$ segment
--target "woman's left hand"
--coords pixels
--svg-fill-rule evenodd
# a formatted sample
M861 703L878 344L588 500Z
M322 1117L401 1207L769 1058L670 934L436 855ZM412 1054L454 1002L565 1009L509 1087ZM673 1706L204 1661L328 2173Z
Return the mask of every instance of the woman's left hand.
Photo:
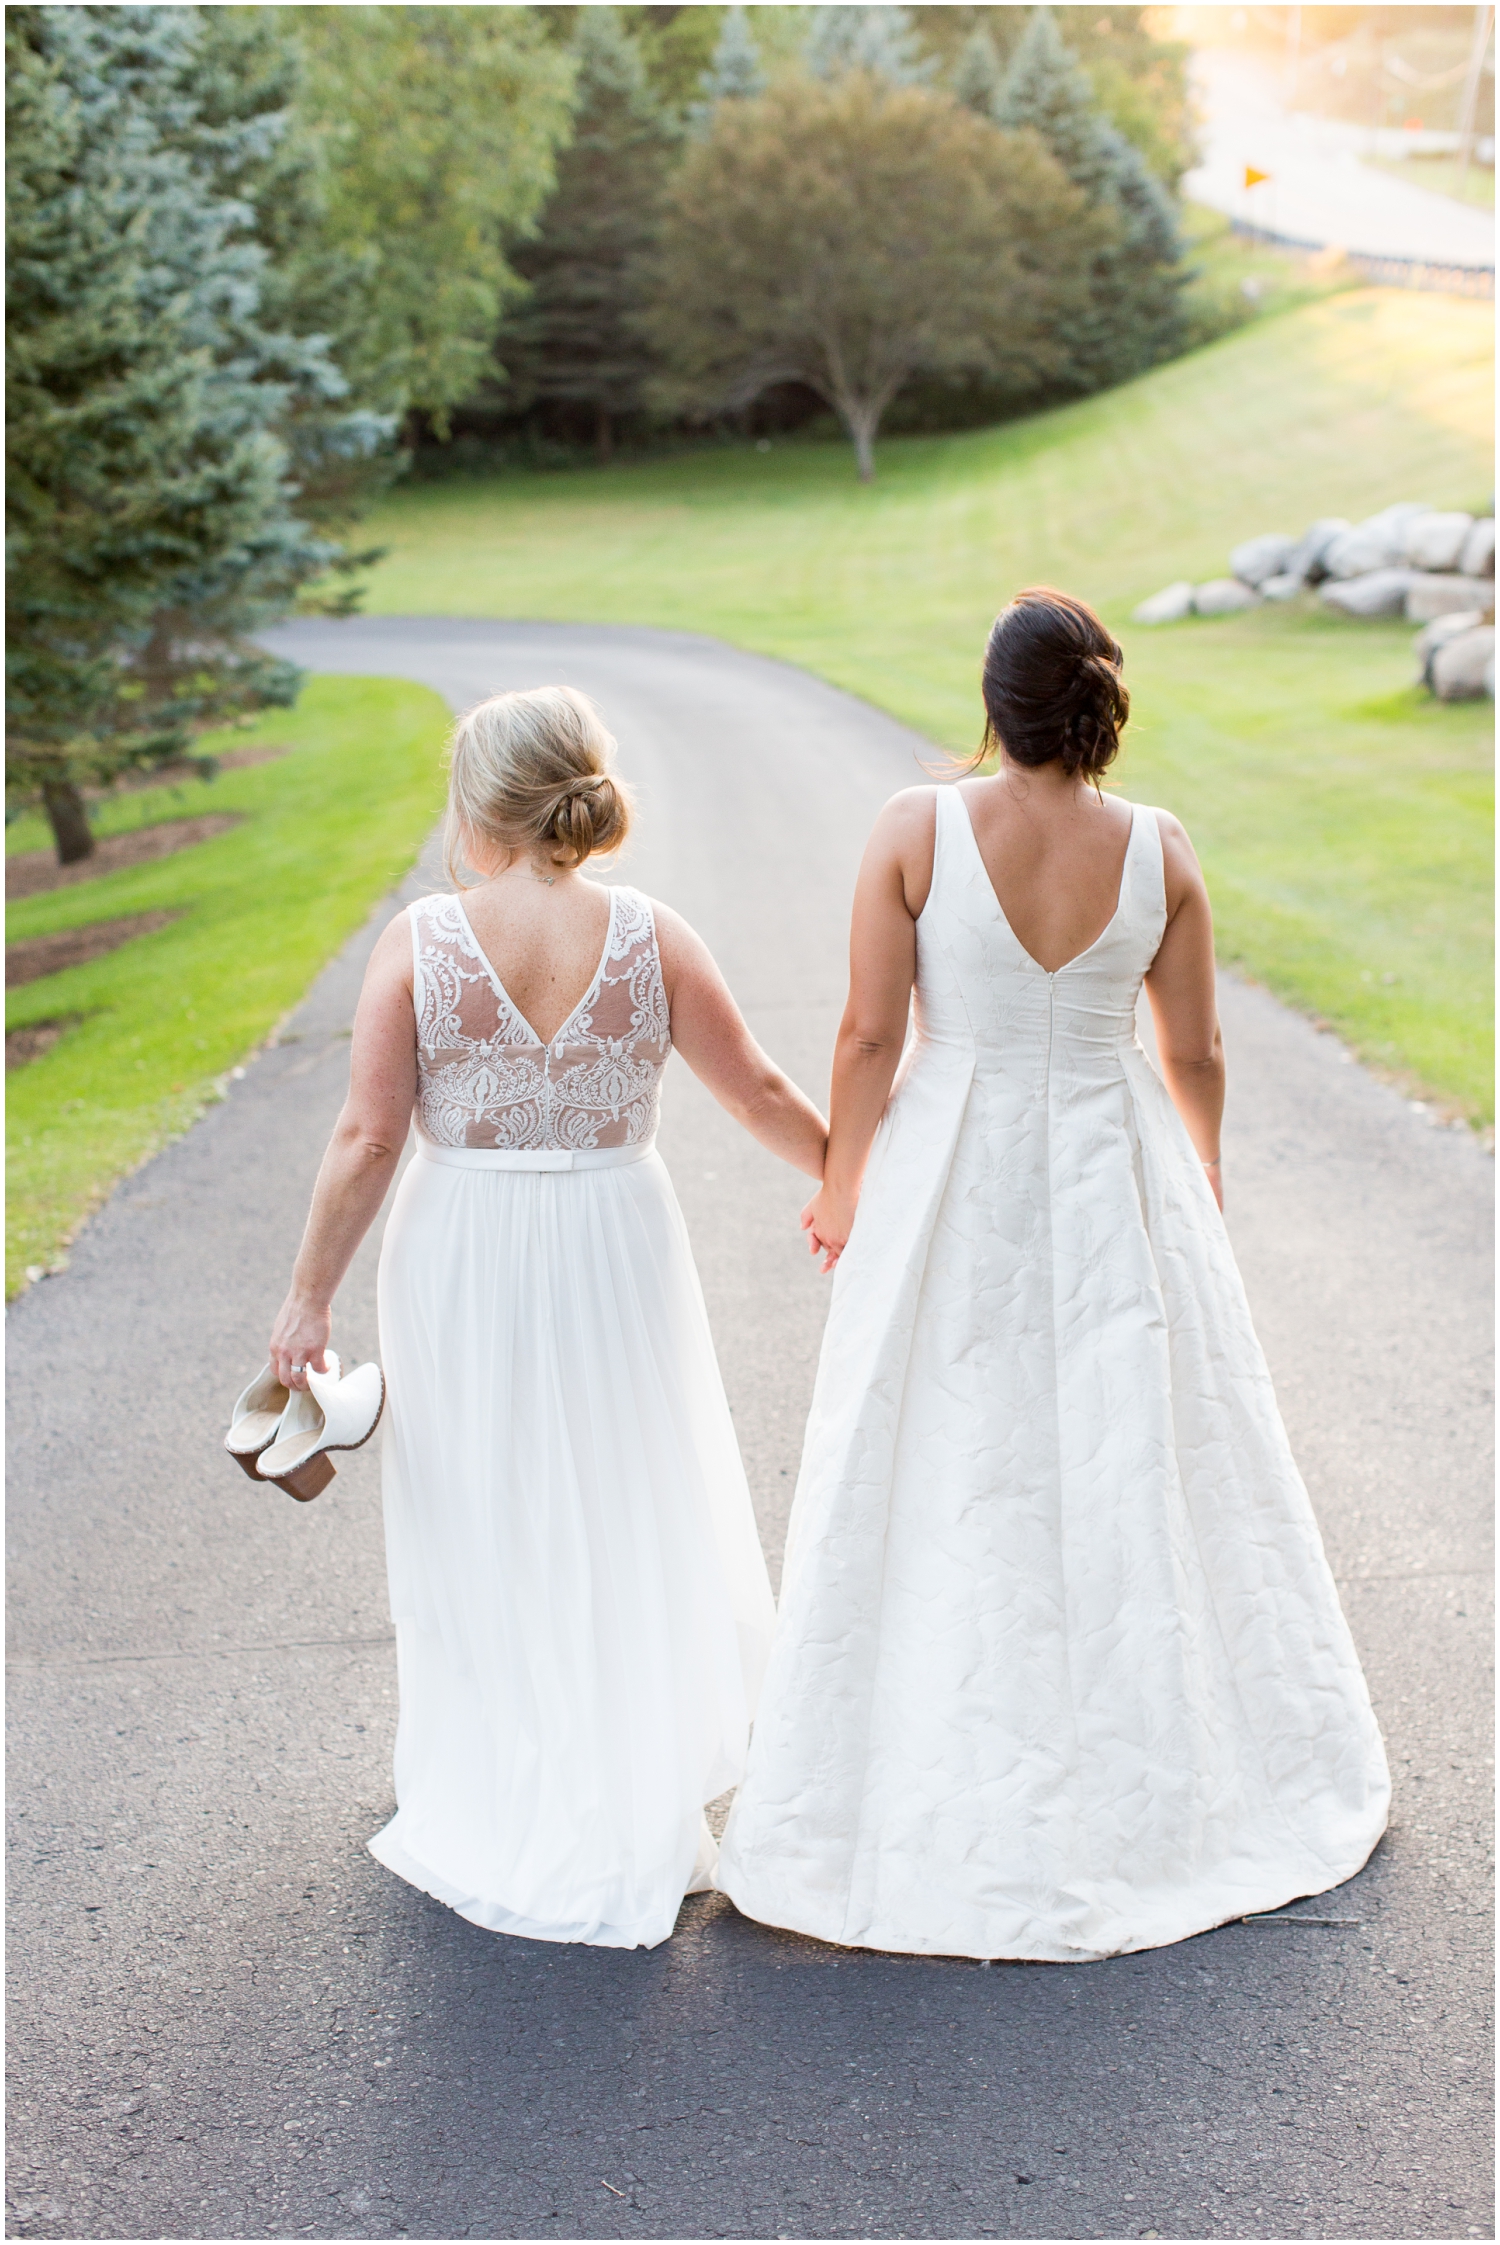
M289 1389L307 1389L306 1370L326 1371L325 1350L331 1334L331 1307L314 1305L291 1291L283 1304L272 1332L269 1352L272 1369L280 1383Z
M854 1207L832 1191L825 1183L802 1211L800 1222L809 1239L809 1250L814 1255L823 1254L822 1272L832 1271L846 1246L854 1215Z

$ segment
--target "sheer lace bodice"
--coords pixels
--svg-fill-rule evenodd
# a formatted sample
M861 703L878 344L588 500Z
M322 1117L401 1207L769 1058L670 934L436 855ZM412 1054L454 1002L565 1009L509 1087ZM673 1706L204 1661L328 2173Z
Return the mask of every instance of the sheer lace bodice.
M595 1150L647 1143L656 1131L662 1073L671 1049L670 1022L650 901L635 890L613 888L603 954L593 984L551 1041L543 1045L509 997L474 936L458 896L431 897L411 907L418 1057L417 1128L421 1135L441 1147Z

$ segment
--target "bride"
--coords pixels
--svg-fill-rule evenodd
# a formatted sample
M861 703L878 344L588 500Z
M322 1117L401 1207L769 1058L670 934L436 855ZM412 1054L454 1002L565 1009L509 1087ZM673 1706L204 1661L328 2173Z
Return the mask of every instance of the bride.
M584 862L624 841L631 811L596 710L576 691L550 688L489 698L457 725L449 778L448 871L460 893L427 898L391 923L374 951L355 1020L349 1097L326 1154L291 1284L270 1344L273 1372L292 1389L323 1368L335 1290L383 1200L414 1116L417 1146L386 1225L379 1272L380 1334L389 1401L384 1448L385 1523L400 1686L395 1818L369 1844L380 1862L477 1924L500 1932L621 1947L658 1944L671 1933L684 1892L710 1883L714 1856L702 1805L737 1781L773 1622L772 1597L680 1209L654 1144L663 1071L672 1048L765 1148L818 1177L826 1139L822 1117L756 1046L707 950L683 920L634 890L585 879Z
M1384 1829L1390 1789L1382 1745L1306 1493L1293 1463L1220 1215L1223 1082L1209 901L1190 843L1175 818L1099 791L1128 710L1118 646L1089 609L1062 594L1023 592L994 625L982 674L992 775L897 796L874 829L855 897L849 1001L836 1050L827 1170L803 1221L837 1275L790 1530L779 1620L747 1769L723 1840L718 1883L749 1916L838 1943L982 1958L1082 1960L1159 1945L1335 1885L1359 1870ZM1143 978L1156 1023L1162 1077L1138 1045L1134 1013ZM916 1038L897 1076L914 990Z

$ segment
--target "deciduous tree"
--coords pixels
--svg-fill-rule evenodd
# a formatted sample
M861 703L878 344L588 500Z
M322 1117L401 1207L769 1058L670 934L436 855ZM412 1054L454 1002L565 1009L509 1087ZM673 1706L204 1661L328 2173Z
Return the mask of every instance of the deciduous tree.
M761 100L720 104L707 138L692 145L672 184L649 323L672 370L663 397L705 411L742 406L773 383L806 383L836 411L853 443L862 480L871 477L880 418L904 384L918 373L988 372L1033 381L1057 363L1052 330L1075 299L1103 227L1035 135L1003 133L943 97L856 71L829 82L781 81Z

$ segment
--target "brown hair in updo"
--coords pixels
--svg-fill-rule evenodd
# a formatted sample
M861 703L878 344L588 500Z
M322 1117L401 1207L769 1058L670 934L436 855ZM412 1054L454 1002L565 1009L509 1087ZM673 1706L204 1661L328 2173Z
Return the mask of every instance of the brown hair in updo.
M465 879L461 845L466 831L509 849L527 851L546 845L557 864L575 868L593 854L615 850L628 834L632 807L628 791L611 770L615 745L592 701L567 686L494 694L461 717L452 736L445 844L445 867L456 888L473 884Z
M1118 752L1120 732L1129 716L1129 695L1121 679L1122 649L1091 609L1072 596L1045 587L1020 591L992 625L981 674L986 726L976 765L1000 750L1013 763L1030 769L1059 761L1066 772L1096 784Z

